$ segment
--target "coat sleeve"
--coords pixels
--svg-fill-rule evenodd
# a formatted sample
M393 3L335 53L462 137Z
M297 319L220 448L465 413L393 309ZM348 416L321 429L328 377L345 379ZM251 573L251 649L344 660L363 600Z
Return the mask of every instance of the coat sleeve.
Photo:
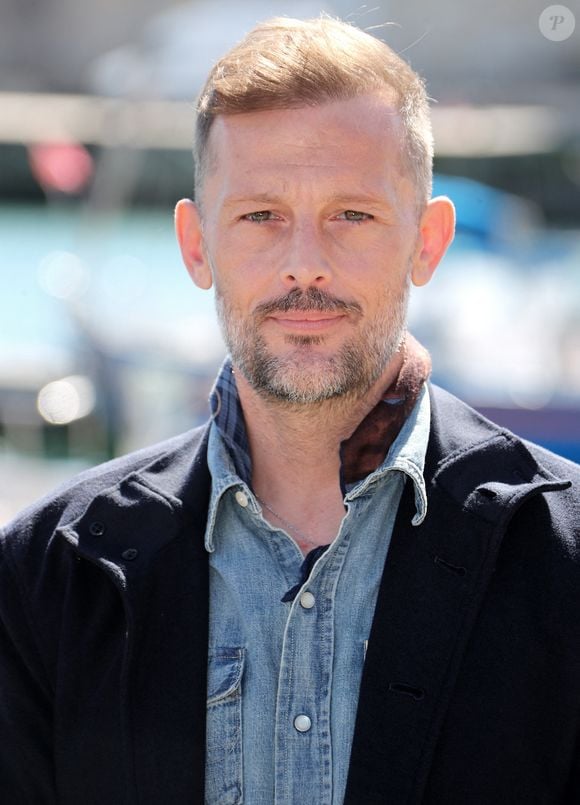
M571 772L566 795L562 802L562 805L578 805L580 802L580 732L576 742L575 752L573 760Z
M56 805L53 756L52 691L35 636L26 593L20 584L6 542L18 535L2 533L0 541L0 787L2 801L14 805Z

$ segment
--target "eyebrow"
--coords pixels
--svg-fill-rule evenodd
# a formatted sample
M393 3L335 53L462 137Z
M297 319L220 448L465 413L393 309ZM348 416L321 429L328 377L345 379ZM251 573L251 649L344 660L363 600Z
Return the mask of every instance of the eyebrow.
M280 203L281 199L279 197L272 194L262 193L253 194L225 197L224 206L227 207L243 203L253 203L264 204L268 206Z
M346 208L346 206L355 204L385 207L391 208L393 206L387 198L388 197L379 197L372 194L359 193L344 195L346 194L336 194L329 199L329 202L334 203L343 204Z
M360 193L345 195L343 192L329 197L326 203L344 205L347 209L354 205L370 205L374 207L385 207L392 208L393 205L385 198L380 198L376 195ZM227 197L224 201L224 207L229 207L244 203L263 204L267 207L279 204L284 202L282 198L274 194L264 193L251 194Z

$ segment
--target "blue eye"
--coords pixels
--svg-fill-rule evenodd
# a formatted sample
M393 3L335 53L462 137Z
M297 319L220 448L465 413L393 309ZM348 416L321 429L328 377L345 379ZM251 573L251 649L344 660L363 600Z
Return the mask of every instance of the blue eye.
M367 213L362 212L354 210L346 210L338 216L341 217L345 220L358 223L367 220L372 220L373 216Z
M272 213L268 209L263 211L258 211L244 215L244 219L252 222L261 223L272 219Z

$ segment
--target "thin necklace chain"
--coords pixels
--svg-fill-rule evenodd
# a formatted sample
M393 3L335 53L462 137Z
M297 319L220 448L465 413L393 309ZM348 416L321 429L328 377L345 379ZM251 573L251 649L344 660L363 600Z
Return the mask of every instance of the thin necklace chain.
M260 504L264 507L282 523L285 527L293 532L304 542L314 547L318 547L318 543L314 541L293 524L288 521L284 518L256 494L256 498Z

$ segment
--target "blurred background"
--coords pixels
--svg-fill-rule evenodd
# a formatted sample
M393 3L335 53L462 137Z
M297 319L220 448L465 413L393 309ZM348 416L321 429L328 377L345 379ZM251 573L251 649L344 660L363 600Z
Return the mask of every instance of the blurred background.
M507 0L462 4L455 0L394 0L363 5L343 0L328 2L122 0L3 0L0 23L0 523L77 470L192 427L207 418L207 395L224 352L210 295L194 288L183 269L172 231L172 207L180 197L192 195L191 149L194 99L212 62L259 20L278 13L307 18L323 11L342 17L386 40L426 78L433 109L437 156L435 192L450 195L458 210L458 237L430 285L413 293L410 328L433 354L434 379L510 429L577 461L580 457L580 14L577 1L551 10L545 2Z

